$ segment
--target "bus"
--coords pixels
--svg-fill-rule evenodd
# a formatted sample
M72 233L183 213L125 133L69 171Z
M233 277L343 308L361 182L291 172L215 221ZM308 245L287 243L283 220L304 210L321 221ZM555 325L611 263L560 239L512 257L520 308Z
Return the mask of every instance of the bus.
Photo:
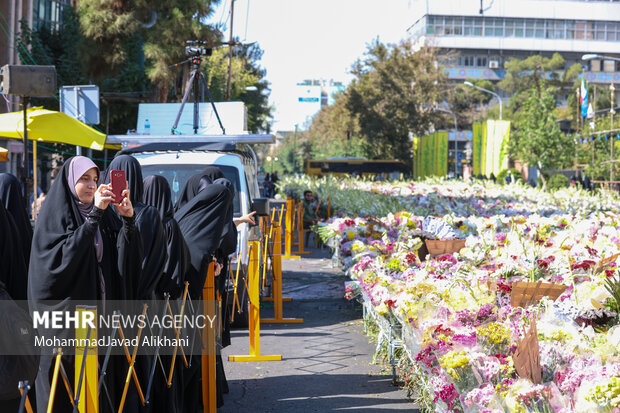
M309 176L324 176L328 175L337 176L342 176L346 175L367 177L374 178L381 178L387 180L396 180L404 178L404 176L410 174L411 171L405 162L394 160L370 160L363 158L329 158L325 160L309 160L305 161L305 174Z

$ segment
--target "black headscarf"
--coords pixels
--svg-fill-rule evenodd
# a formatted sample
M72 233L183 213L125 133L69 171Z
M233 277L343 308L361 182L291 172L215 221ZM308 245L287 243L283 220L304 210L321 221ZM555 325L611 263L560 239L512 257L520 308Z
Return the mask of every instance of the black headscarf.
M198 194L204 188L218 179L225 178L225 176L220 169L214 166L207 166L203 171L194 175L189 178L180 195L174 210L177 211Z
M172 299L179 297L183 290L183 285L185 281L185 273L189 264L189 251L178 224L174 217L174 212L171 197L170 187L167 181L163 176L157 175L152 175L144 179L144 192L143 196L145 204L155 207L158 211L165 231L167 243L167 258L164 269L164 273L155 290L160 297L164 292L170 293Z
M26 206L21 190L21 186L18 180L14 175L7 173L0 173L0 203L2 203L7 211L11 214L19 232L19 241L22 248L22 254L25 260L25 264L27 268L29 259L33 232L32 227L27 213Z
M6 290L13 300L27 300L27 282L28 274L24 258L20 246L18 229L11 214L7 211L2 203L0 203L0 282L4 283Z
M130 192L130 198L136 215L136 226L141 236L143 256L142 269L139 277L135 277L132 284L131 298L136 300L153 298L156 287L163 273L166 257L166 239L163 226L157 209L142 202L143 196L143 180L141 167L137 159L129 155L121 155L114 158L107 169L104 180L105 184L110 182L110 170L125 170Z
M188 275L192 297L198 296L204 283L208 265L216 253L221 243L221 239L226 221L233 197L233 193L229 187L220 183L209 185L199 192L174 214L189 248L191 260L191 266Z

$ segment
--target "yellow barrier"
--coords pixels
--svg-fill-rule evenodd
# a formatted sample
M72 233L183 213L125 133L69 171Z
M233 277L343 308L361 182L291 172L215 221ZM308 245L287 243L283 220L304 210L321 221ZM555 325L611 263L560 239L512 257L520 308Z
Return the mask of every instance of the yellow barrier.
M293 253L298 254L311 254L311 251L304 251L304 239L305 231L310 231L304 229L303 225L303 221L304 209L302 203L298 202L296 203L297 231L298 237L298 241L296 245L298 246L298 251L293 251Z
M285 255L281 258L288 259L299 259L301 256L292 255L292 251L291 253L293 243L294 231L293 227L294 225L294 217L295 201L289 197L286 202L285 234Z
M216 347L215 328L213 326L203 329L202 340L203 344L201 370L202 368L202 396L204 413L215 413L217 409L216 384ZM214 320L216 315L215 300L215 282L214 263L212 262L209 266L206 280L203 289L203 314L210 320ZM221 273L220 276L226 276Z
M283 318L283 301L285 301L282 296L282 279L281 246L281 229L277 222L272 223L273 235L273 242L272 265L273 272L272 289L272 299L274 303L274 318L268 319L262 319L261 322L270 323L303 323L304 319L294 318ZM264 264L266 267L266 262Z
M260 255L260 241L249 241L249 252L248 285L249 311L249 340L250 348L249 355L233 355L229 356L229 361L277 361L282 359L282 355L261 355L260 348L260 267L259 259Z
M141 401L143 406L145 404L144 397L141 390L135 371L134 365L138 350L143 327L141 324L138 329L136 346L135 344L134 348L133 353L130 359L129 363L129 368L127 374L119 408L118 412L120 413L123 411L124 405L129 387L130 382L133 376L135 382L142 400ZM147 304L144 304L142 315L142 319L145 319L147 310ZM119 326L119 331L123 340L122 328L121 330ZM125 346L125 350L127 353L127 349Z
M98 413L99 409L98 374L98 355L97 346L89 346L82 348L76 348L75 359L75 387L77 392L75 396L78 410L81 413ZM75 332L76 339L81 340L97 340L97 329L77 328ZM76 310L79 315L79 320L85 320L83 313L92 313L92 320L97 320L97 311L96 307L77 307ZM65 384L68 390L68 383Z

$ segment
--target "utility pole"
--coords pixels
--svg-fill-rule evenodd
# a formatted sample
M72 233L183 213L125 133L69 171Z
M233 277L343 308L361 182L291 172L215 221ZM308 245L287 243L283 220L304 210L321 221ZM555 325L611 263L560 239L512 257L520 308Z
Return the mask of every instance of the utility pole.
M229 47L228 68L227 75L226 96L226 100L230 100L231 96L231 84L233 48L234 43L233 40L233 29L234 7L234 0L231 0L230 13L230 30L229 41L228 45Z
M610 131L611 129L610 138L610 188L616 186L613 184L614 176L614 146L615 140L613 134L614 125L615 103L615 88L612 80L610 87L611 106L610 113Z

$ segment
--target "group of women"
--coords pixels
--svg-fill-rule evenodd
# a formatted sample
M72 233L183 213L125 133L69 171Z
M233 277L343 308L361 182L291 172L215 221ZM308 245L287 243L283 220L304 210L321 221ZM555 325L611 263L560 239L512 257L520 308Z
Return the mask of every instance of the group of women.
M216 260L216 281L221 297L226 298L225 285L227 257L236 250L237 237L236 225L242 222L253 223L252 214L233 221L233 187L218 168L211 167L191 177L183 189L177 204L173 206L170 188L165 177L154 175L143 180L140 164L130 155L118 155L110 164L106 172L102 173L93 161L86 157L76 156L66 161L48 192L33 231L26 213L19 182L10 174L0 174L0 223L3 227L0 242L3 264L0 281L14 300L28 300L31 310L73 310L71 301L110 300L163 300L165 294L177 300L183 293L185 282L189 283L189 297L199 298L205 281L209 264ZM141 405L137 390L133 382L125 402L125 412L202 412L200 357L195 356L190 368L178 368L171 388L167 387L163 375L157 370L148 406ZM107 394L100 397L101 411L117 410L128 366L124 357L113 357L108 365L105 390ZM51 350L41 355L35 388L38 411L46 411L54 365L54 355ZM153 356L141 356L136 359L136 368L143 392L146 387ZM57 386L53 412L72 411L71 403L63 386ZM113 195L119 191L110 185L110 173L113 169L125 171L127 182L119 200ZM71 338L75 334L71 329L39 329L39 335ZM218 403L222 403L221 393L226 390L224 371L219 357L218 370ZM73 358L63 356L63 364L68 374L74 370ZM223 335L222 344L229 345L229 336Z

